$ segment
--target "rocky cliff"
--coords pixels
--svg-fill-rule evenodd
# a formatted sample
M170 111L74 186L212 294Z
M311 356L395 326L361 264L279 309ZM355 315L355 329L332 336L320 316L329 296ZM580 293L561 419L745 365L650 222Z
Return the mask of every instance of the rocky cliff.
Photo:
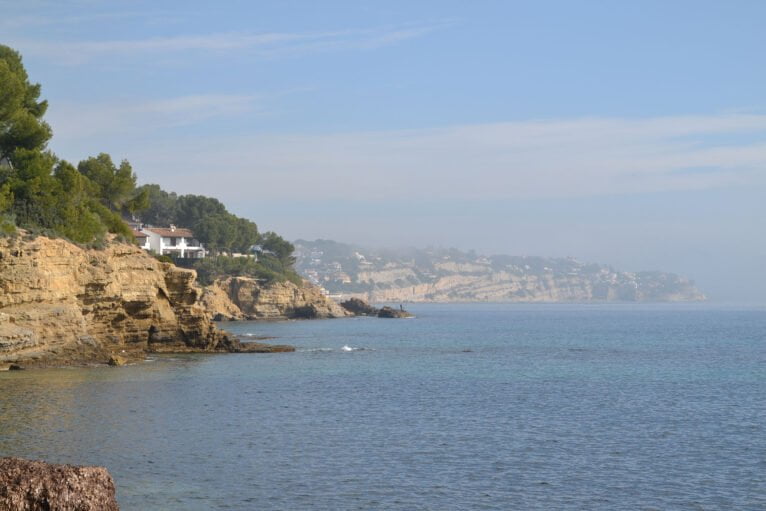
M615 301L638 302L698 301L706 299L691 280L671 273L661 272L623 272L606 265L580 262L572 258L552 258L502 255L486 256L454 249L410 249L402 251L371 250L326 240L306 241L299 239L296 243L297 269L310 280L344 299L356 297L372 302L483 301L508 302L568 302Z
M0 239L0 368L15 364L34 366L113 362L117 364L144 356L148 352L213 351L245 351L253 346L243 346L215 327L200 300L203 291L195 284L195 272L158 261L136 246L112 243L102 250L86 250L63 240L38 237L30 241L16 237Z
M382 283L369 291L344 293L343 297L356 297L375 302L401 302L405 301L420 302L484 301L505 302L588 302L593 301L658 302L695 301L705 300L705 296L697 290L691 282L673 275L668 276L663 287L663 279L642 277L635 274L622 274L606 271L601 275L590 276L574 275L519 275L503 271L468 274L457 273L438 276L433 282L399 286L392 284ZM369 272L368 282L375 281L375 275Z
M230 277L217 281L206 289L202 301L214 320L231 320L286 319L299 318L304 319L345 317L351 314L321 293L319 288L307 282L300 286L289 282L262 284L255 279L247 277Z

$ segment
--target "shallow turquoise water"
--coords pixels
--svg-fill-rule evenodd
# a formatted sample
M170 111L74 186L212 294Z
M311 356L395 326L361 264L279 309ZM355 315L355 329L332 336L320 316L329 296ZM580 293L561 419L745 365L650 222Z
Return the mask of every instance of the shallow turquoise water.
M273 335L300 348L296 354L167 356L133 367L34 371L0 374L0 454L108 467L116 481L123 510L292 509L766 509L766 311L758 308L721 308L710 306L635 306L493 305L412 305L416 320L355 319L272 323L231 323L223 326L239 334Z

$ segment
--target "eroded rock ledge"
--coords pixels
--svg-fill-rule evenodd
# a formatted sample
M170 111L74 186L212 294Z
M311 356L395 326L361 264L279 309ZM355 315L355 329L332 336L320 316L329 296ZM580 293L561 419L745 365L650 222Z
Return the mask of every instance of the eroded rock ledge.
M128 244L112 243L102 250L87 250L63 240L38 237L30 241L17 237L0 239L0 368L16 364L23 366L79 365L91 363L124 362L141 359L149 352L218 352L268 351L268 345L241 344L238 340L215 326L201 301L202 291L196 284L196 272L158 261L139 248ZM291 347L277 346L272 351L289 351Z
M83 467L68 465L59 465L13 458L0 458L0 509L19 511L120 511L116 500L114 482L106 469L101 467Z
M323 295L317 287L307 283L299 286L290 282L274 283L265 285L250 277L230 277L217 281L205 289L202 302L213 320L259 320L336 318L352 315L329 298Z
M385 306L379 309L374 307L362 299L356 298L352 298L341 303L340 305L351 314L358 316L375 316L381 318L410 318L414 316L400 306L399 310L388 306Z

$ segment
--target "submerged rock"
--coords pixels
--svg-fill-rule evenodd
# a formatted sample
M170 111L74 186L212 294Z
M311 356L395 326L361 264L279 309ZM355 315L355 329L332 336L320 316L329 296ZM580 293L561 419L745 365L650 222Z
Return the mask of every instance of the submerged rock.
M116 500L114 482L106 469L102 467L86 467L67 465L50 464L38 461L30 461L17 458L0 458L0 509L19 511L120 511Z
M296 347L288 345L276 345L253 342L240 342L238 352L245 353L273 353L294 352Z

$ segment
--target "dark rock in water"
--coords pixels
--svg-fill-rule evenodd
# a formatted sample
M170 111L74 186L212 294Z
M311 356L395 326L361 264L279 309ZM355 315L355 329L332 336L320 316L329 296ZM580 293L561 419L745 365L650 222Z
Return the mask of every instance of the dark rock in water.
M406 318L413 317L412 314L402 309L396 309L386 306L385 306L379 310L377 316L380 318Z
M114 482L106 469L102 467L83 467L68 465L59 465L13 458L0 458L0 509L19 511L120 511L116 500Z
M376 316L380 318L404 318L413 317L413 315L404 310L401 306L398 310L388 306L378 309L372 306L368 303L358 298L352 298L344 302L339 305L356 316Z
M352 298L346 301L345 301L340 304L343 308L355 315L362 316L375 316L378 314L378 310L365 301L358 298Z

